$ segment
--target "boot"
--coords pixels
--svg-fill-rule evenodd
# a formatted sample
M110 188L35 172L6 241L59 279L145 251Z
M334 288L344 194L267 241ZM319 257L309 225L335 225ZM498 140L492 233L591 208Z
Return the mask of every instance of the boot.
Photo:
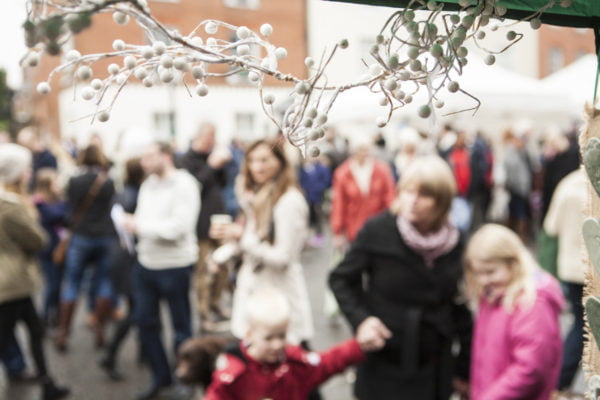
M67 352L67 344L70 331L71 322L75 309L75 302L69 302L62 302L60 307L59 322L58 334L55 340L55 346L59 352Z
M56 385L53 380L49 379L43 383L42 394L42 400L56 400L64 398L70 394L70 389L66 387Z
M104 331L104 327L106 323L112 315L113 309L112 301L108 298L99 298L96 300L95 311L97 320L97 324L94 328L95 336L95 342L96 348L102 348L105 342Z

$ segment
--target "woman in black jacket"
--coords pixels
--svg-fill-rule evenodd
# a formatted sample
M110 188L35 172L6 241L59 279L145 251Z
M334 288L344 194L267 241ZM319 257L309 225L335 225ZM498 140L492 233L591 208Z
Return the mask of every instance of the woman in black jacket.
M456 189L454 179L448 165L438 157L424 157L414 161L403 174L397 199L391 209L369 220L362 229L344 259L330 275L329 282L343 312L356 332L357 339L368 348L386 344L382 350L368 355L366 361L358 367L354 393L360 400L400 398L426 400L447 400L454 390L463 391L467 384L470 338L472 322L469 310L459 300L458 286L462 276L461 262L463 243L456 228L448 223L448 216ZM461 351L457 358L452 352L452 344L459 338Z

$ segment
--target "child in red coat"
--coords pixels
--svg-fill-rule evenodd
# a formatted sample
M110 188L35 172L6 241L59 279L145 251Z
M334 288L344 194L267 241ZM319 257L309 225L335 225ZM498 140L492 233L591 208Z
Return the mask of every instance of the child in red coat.
M259 399L282 400L306 400L310 391L335 374L341 372L346 368L363 360L364 352L355 339L351 339L321 353L308 352L299 347L286 344L286 333L289 319L290 309L286 299L281 293L269 290L256 293L248 303L248 318L249 328L246 336L236 347L225 351L219 358L212 382L206 392L205 400L255 400Z

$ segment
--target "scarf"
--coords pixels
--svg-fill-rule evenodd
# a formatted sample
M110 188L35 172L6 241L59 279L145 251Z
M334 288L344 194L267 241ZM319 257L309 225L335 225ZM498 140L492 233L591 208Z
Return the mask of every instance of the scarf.
M427 267L432 268L435 259L450 252L456 245L459 239L459 231L449 223L444 224L439 230L423 235L405 218L399 213L397 220L397 225L401 236L406 244L412 249L424 258Z

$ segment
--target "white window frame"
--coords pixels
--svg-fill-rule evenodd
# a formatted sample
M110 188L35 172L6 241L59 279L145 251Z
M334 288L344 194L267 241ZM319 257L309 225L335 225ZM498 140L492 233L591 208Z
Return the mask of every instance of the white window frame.
M227 7L233 8L248 9L258 9L260 6L260 0L223 0L224 5Z

